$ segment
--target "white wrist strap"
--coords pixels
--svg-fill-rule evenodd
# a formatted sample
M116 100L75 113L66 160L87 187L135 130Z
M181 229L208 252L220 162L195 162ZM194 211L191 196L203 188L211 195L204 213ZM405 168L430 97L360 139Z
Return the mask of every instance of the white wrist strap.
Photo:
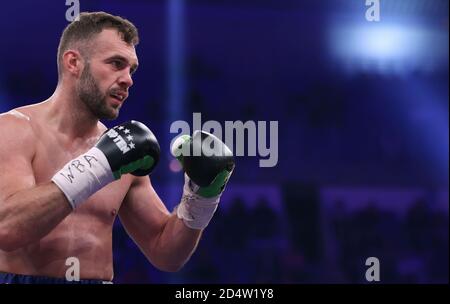
M198 195L194 193L193 189L198 188L185 174L185 182L183 190L183 195L180 204L176 207L176 211L178 218L182 219L186 226L193 229L202 229L206 228L213 216L218 206L220 199L220 195L210 198L205 198Z
M58 172L53 176L52 181L60 188L67 198L73 209L74 209L96 192L106 185L114 180L114 179L110 166L106 157L98 148L94 147L84 154L70 161Z

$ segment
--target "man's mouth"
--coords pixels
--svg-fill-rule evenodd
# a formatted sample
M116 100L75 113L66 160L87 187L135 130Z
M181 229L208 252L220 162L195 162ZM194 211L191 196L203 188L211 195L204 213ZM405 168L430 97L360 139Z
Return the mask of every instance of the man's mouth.
M121 102L122 102L127 98L127 94L124 92L113 92L115 93L111 93L110 96L115 99Z

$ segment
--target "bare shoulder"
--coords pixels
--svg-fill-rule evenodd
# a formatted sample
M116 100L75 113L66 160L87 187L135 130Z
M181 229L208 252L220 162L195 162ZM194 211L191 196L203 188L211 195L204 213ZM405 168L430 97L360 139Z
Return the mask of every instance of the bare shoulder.
M14 109L10 111L0 114L0 124L3 130L3 134L7 133L11 133L23 135L32 132L31 119L29 113L19 109Z
M20 109L14 109L8 112L0 114L0 126L2 130L2 140L3 144L0 147L0 151L2 146L10 151L17 149L26 149L22 152L27 152L32 153L34 150L34 144L36 139L33 128L31 123L31 119L28 111L24 111Z

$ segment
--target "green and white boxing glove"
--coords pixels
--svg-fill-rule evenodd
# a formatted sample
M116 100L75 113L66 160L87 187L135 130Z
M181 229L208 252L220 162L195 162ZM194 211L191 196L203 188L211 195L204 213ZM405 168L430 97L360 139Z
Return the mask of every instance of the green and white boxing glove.
M85 153L70 161L59 171L53 176L52 180L63 192L74 209L96 192L108 184L116 180L120 179L122 175L129 173L138 176L144 176L151 173L159 161L160 147L156 138L152 132L142 123L135 121L129 121L108 130L102 135L95 146Z
M181 202L176 208L177 216L184 221L187 226L193 229L204 229L208 225L216 210L221 196L234 169L235 165L234 157L232 152L223 142L213 135L204 131L195 131L192 137L185 135L180 136L174 143L172 147L172 153L180 162L185 172L185 180Z

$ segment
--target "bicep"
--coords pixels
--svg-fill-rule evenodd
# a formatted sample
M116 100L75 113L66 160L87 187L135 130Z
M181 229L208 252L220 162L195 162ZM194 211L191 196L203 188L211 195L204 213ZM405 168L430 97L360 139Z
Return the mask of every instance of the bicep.
M129 235L146 254L148 254L162 232L170 216L169 212L158 196L151 184L149 177L139 177L134 180L126 197L119 211L119 217L125 229Z
M27 130L26 126L22 126L20 122L18 123L2 117L0 120L0 124L3 130L3 136L2 143L0 146L0 200L4 200L16 193L22 190L30 188L35 185L35 180L32 165L32 160L34 153L34 142L30 137L29 130Z

